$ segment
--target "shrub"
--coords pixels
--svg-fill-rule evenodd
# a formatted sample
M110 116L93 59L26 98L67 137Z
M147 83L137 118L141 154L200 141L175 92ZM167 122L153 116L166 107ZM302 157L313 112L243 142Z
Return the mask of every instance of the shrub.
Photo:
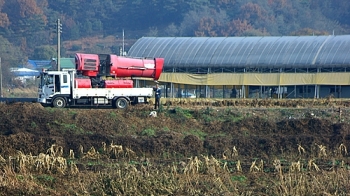
M142 131L141 134L141 135L151 137L151 136L155 136L155 130L151 129L146 129Z

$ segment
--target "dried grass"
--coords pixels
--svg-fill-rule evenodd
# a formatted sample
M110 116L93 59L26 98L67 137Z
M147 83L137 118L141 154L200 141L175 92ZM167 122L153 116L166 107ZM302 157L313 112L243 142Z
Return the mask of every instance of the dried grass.
M285 160L275 159L271 162L257 159L253 161L247 160L237 160L234 165L232 157L236 157L237 150L230 152L224 150L226 159L218 159L213 156L204 155L191 157L186 160L160 164L147 158L139 159L135 156L132 162L128 156L120 157L118 161L110 158L111 154L118 155L118 150L122 149L125 156L135 154L130 148L118 148L112 142L101 155L93 147L80 158L74 158L74 153L71 149L68 157L70 161L60 155L64 150L54 145L45 153L35 156L18 151L15 155L5 159L0 157L1 168L0 177L0 186L13 190L23 186L26 191L45 193L56 195L51 187L63 187L53 182L47 186L37 181L35 176L46 175L50 178L56 178L65 179L69 186L74 188L67 190L59 190L67 195L172 195L314 195L344 195L350 187L349 182L349 172L345 159L339 165L335 164L334 157L331 172L326 165L318 164L319 156L307 160L305 167L302 159L294 162ZM76 163L82 164L94 160L103 167L96 172L95 170L86 170L80 171ZM339 151L345 154L346 148L338 146ZM322 145L318 145L319 151L323 150ZM254 188L248 185L254 182ZM334 155L327 154L327 158ZM272 167L275 171L268 171ZM326 158L322 152L322 158ZM299 148L296 154L300 153Z

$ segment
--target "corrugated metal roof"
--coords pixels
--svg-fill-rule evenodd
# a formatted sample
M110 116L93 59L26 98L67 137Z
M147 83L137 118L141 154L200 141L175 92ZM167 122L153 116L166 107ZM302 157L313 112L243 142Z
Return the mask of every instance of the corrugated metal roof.
M40 72L39 71L26 68L11 68L10 71L16 76L39 76L40 74Z
M74 69L75 67L75 58L60 58L60 68L63 69Z
M28 65L29 63L32 67L36 68L39 68L44 67L50 64L51 60L28 60Z
M138 57L161 57L165 59L164 67L169 68L185 68L189 67L208 68L212 67L221 68L231 67L244 68L311 68L334 67L350 67L350 35L341 35L337 36L293 36L271 37L145 37L141 38L133 45L128 53L129 56Z
M33 68L38 69L43 68L47 68L52 66L51 62L53 62L50 60L28 60L28 64L32 65ZM74 69L75 67L75 59L73 58L60 58L60 64L61 69Z

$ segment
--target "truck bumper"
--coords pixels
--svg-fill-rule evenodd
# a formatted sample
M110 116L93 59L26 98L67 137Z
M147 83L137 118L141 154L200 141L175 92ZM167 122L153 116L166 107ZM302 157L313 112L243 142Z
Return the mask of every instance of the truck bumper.
M46 98L38 98L37 102L38 100L38 102L43 104L47 104L47 102Z

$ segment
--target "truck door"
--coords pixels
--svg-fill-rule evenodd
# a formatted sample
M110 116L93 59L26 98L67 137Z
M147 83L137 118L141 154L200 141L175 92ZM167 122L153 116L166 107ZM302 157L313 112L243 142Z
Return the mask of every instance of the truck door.
M43 93L46 94L44 95L48 97L54 93L54 81L53 77L54 79L53 75L47 75L43 76L45 77L43 81Z
M69 76L71 76L67 73L60 75L62 76L61 79L61 94L70 94L70 82L69 84L70 79Z

